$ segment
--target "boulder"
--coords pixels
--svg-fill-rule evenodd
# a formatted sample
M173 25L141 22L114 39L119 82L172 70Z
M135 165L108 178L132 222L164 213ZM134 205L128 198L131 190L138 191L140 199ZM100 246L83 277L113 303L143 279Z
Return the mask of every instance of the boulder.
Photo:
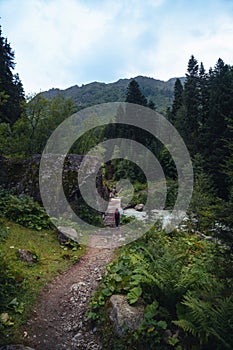
M143 211L144 205L145 204L138 204L133 208L138 211Z
M113 323L113 328L116 333L121 336L125 334L133 331L137 329L143 319L145 307L142 301L138 301L134 306L129 305L127 299L125 295L112 295L110 299L110 319Z
M74 242L78 243L78 235L76 230L72 228L68 227L64 227L60 226L57 228L58 232L58 240L60 244L64 244L70 240L74 241Z
M46 170L39 175L39 171L41 159L41 155L37 154L28 159L6 158L0 155L0 185L5 188L14 189L17 194L27 195L42 204L40 187L39 184L40 181L46 185L44 191L50 193L49 184L57 180L56 176L63 160L63 155L48 154L44 155L44 170ZM87 163L86 166L87 169L85 179L89 178L91 176L95 176L97 191L99 195L94 197L96 202L100 196L108 202L109 196L109 191L103 180L102 171L99 158L95 156L68 154L64 162L62 180L63 189L69 203L71 203L82 197L79 188L82 185L79 181L79 170L83 160ZM59 190L56 194L56 206L60 205ZM54 199L51 198L51 203L54 203ZM99 170L96 175L97 168ZM46 181L50 178L50 182Z

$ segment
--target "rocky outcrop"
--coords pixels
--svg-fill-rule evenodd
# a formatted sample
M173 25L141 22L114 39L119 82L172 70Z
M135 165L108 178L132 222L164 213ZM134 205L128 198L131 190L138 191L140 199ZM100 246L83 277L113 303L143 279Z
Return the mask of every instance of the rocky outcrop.
M137 329L143 319L145 307L142 302L138 302L134 306L130 306L125 295L112 295L110 299L110 310L109 308L110 315L110 319L113 324L113 328L116 333L121 336L129 332L131 332Z
M57 228L58 234L58 240L60 244L64 244L70 241L71 240L77 243L78 243L78 235L76 230L72 228L68 227L64 227L60 226Z
M0 186L7 188L14 189L19 194L26 194L41 203L39 184L39 171L41 155L35 155L29 159L8 159L0 156ZM75 201L80 195L78 179L78 173L83 157L82 155L70 154L65 159L63 166L63 186L66 197L69 202ZM97 173L96 184L99 195L107 201L109 197L109 191L104 184L102 176L101 168L99 169L99 162L97 157L93 156L84 157L90 159L88 163L88 170L86 174L86 177L90 176L95 173L98 168L99 170ZM49 169L48 174L56 174L58 167L60 167L60 155L47 155L48 167Z

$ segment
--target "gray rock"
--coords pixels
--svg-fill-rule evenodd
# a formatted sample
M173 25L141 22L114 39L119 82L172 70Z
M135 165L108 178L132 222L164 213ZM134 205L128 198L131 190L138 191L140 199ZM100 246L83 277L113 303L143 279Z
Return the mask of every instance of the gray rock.
M138 211L143 211L144 205L145 204L138 204L133 208Z
M82 333L80 332L76 334L72 339L73 342L77 342L80 337L82 337Z
M70 240L74 241L74 242L78 243L78 235L76 230L72 228L68 227L64 227L60 226L57 228L58 232L58 239L60 244L63 244L69 241Z
M115 332L120 336L137 329L143 319L145 307L142 302L138 302L135 306L130 306L127 301L126 295L112 295L110 299L110 318L113 323L113 327Z

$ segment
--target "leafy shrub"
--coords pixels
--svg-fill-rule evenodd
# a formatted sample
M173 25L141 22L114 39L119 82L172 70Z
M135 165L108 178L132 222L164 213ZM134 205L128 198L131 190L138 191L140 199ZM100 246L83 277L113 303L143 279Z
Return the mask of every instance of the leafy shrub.
M38 203L34 201L30 198L26 196L22 196L18 197L14 195L8 191L1 189L0 194L0 209L1 215L6 217L6 218L19 224L23 226L37 230L45 229L51 227L52 227L51 221L45 211Z
M135 218L131 216L132 217L127 217L126 215L122 214L121 217L121 224L124 225L129 223L133 221Z

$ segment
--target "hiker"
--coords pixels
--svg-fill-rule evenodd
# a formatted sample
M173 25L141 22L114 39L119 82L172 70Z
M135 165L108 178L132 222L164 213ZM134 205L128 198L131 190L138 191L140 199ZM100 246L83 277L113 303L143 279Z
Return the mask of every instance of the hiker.
M117 228L119 228L120 220L120 213L118 209L118 207L115 211L115 224Z
M117 194L117 190L115 185L114 184L112 191L113 195L115 196Z

